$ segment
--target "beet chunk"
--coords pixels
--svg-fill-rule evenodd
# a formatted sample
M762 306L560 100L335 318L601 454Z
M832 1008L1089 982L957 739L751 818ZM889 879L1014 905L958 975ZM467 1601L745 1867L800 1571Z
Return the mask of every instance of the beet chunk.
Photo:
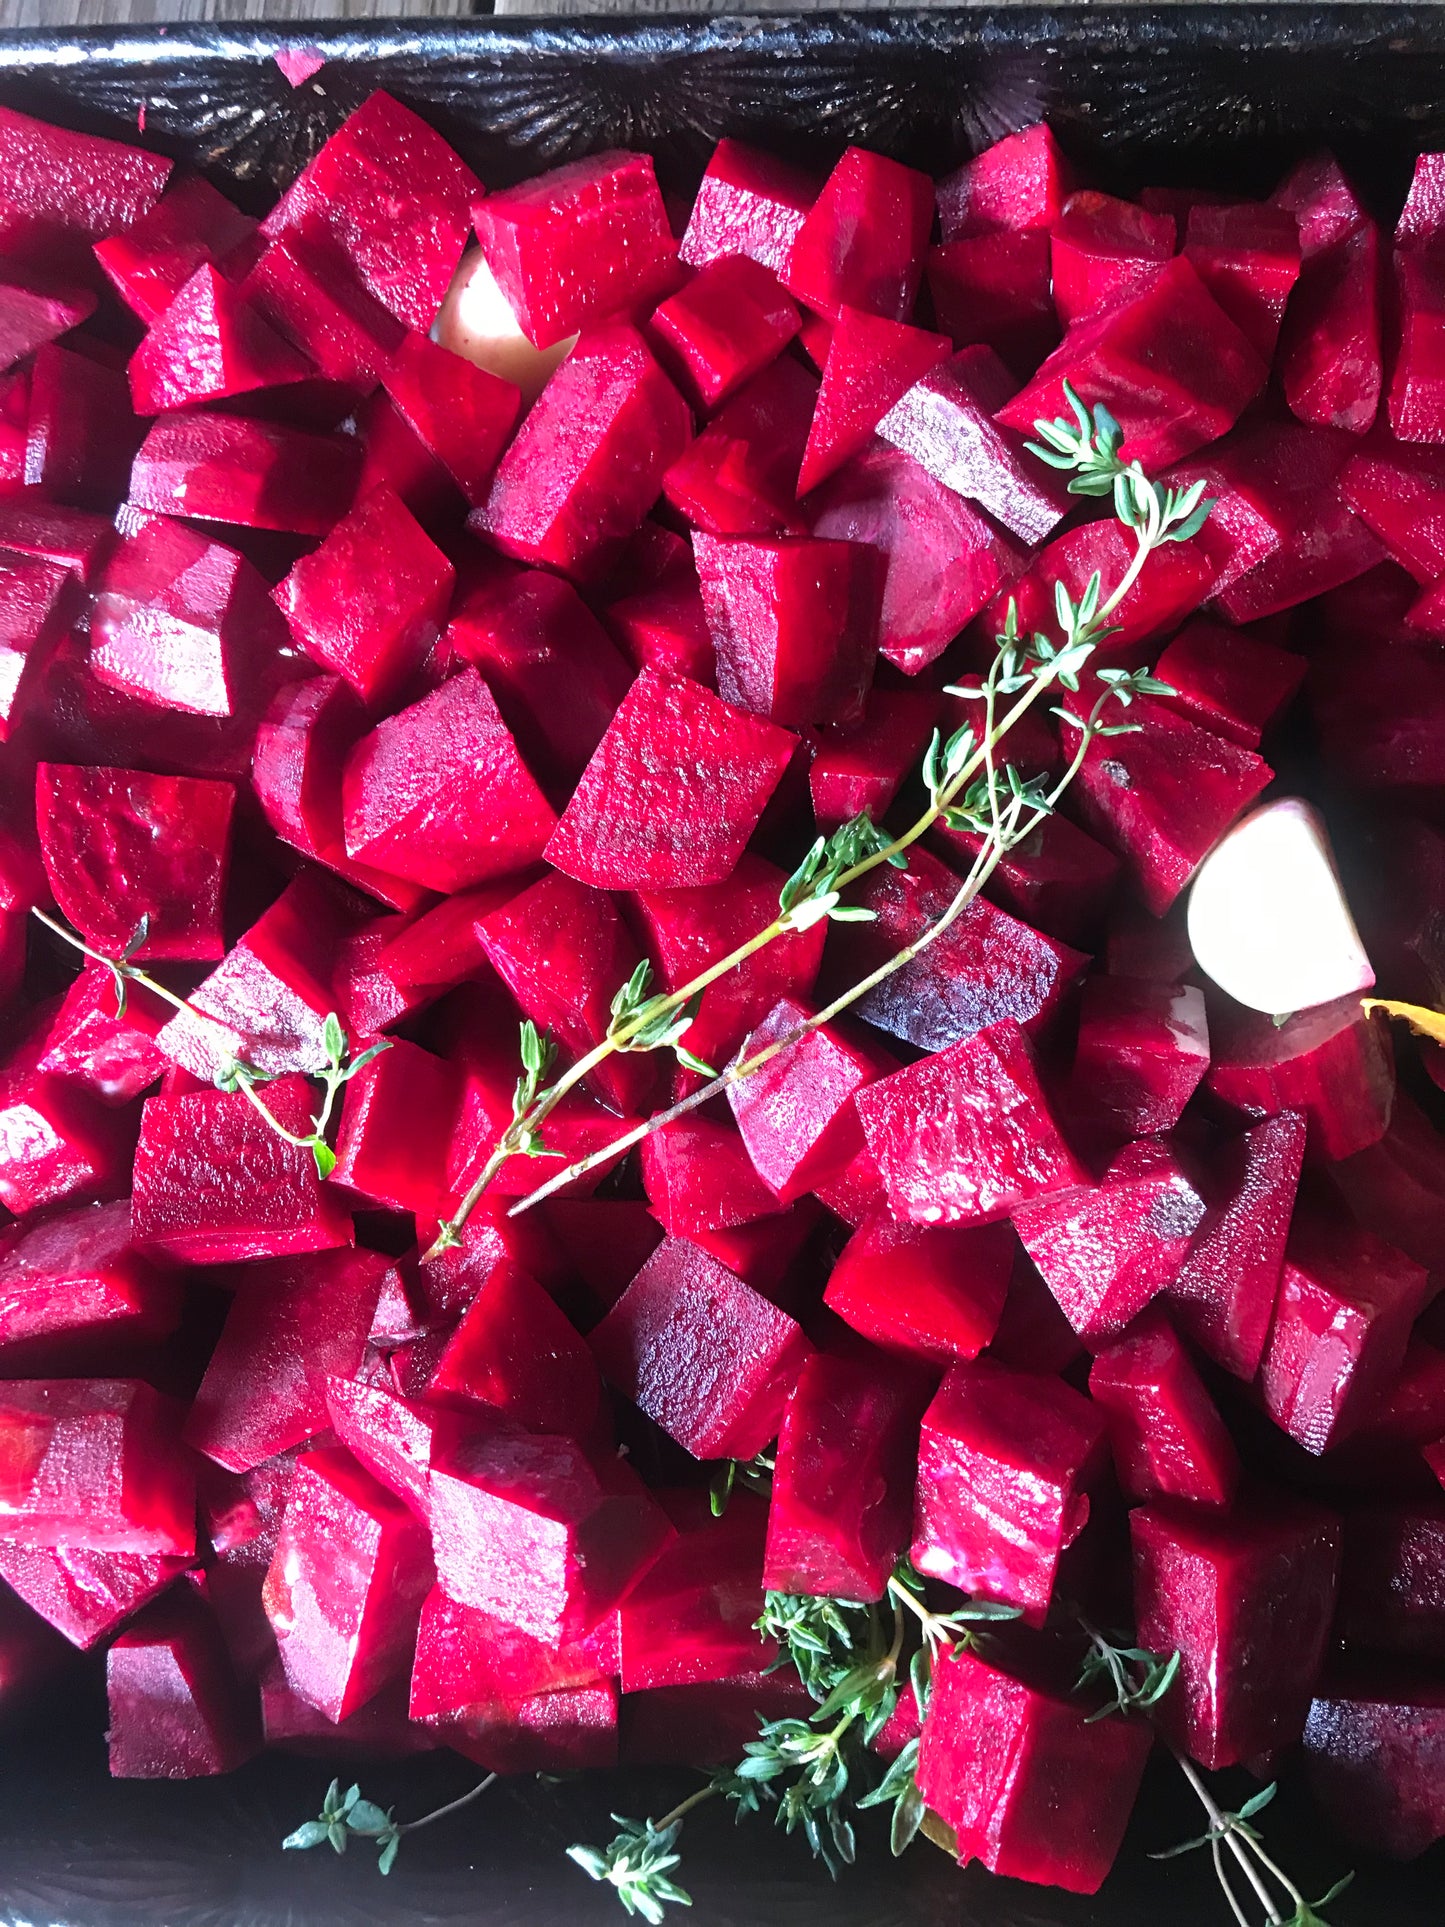
M60 640L68 606L68 570L61 564L0 550L0 744L7 740L12 730L28 712L43 670Z
M845 304L900 322L909 316L920 283L934 209L934 186L929 176L861 147L848 147L827 179L794 238L782 277L790 293L818 313L834 321Z
M601 1674L591 1638L554 1647L491 1614L454 1601L438 1586L431 1589L422 1605L409 1693L409 1718L434 1724L453 1719L506 1719L523 1700L596 1684Z
M703 1115L680 1118L652 1133L640 1146L644 1187L654 1215L669 1235L708 1245L706 1235L776 1217L782 1209L778 1195L757 1171L739 1131Z
M395 407L426 448L441 461L471 504L484 501L494 468L516 424L522 403L519 388L414 331L408 333L390 365L383 372L382 381Z
M1176 230L1174 218L1098 192L1086 191L1071 195L1051 227L1053 293L1060 320L1066 328L1118 304L1147 287L1175 252Z
M334 1173L337 1182L382 1206L423 1215L438 1213L444 1197L447 1152L462 1099L462 1079L454 1066L406 1040L397 1040L348 1082L336 1145L337 1164Z
M95 292L78 286L63 287L31 275L22 267L8 263L0 280L0 364L7 369L86 320L97 304Z
M875 689L869 694L862 723L855 731L825 735L818 743L809 772L810 794L819 831L828 832L864 813L880 822L923 754L941 707L938 697L929 690Z
M788 1203L841 1171L864 1146L854 1101L860 1089L896 1067L897 1062L842 1023L816 1027L783 1049L745 1079L728 1087L728 1099L755 1168L781 1200ZM804 1026L812 1014L802 1003L783 998L745 1041L738 1056L747 1060Z
M662 362L691 401L706 412L716 408L746 381L766 367L799 331L800 314L769 270L743 255L730 255L713 262L655 310L647 329Z
M1289 210L1255 202L1214 206L1195 205L1188 212L1183 251L1211 295L1266 362L1272 361L1288 302L1300 276L1301 254L1298 222Z
M764 1545L767 1528L767 1508L757 1496L742 1490L732 1493L723 1519L713 1519L705 1494L694 1489L659 1493L677 1535L622 1603L618 1618L620 1674L626 1694L728 1679L777 1658L776 1641L761 1638L755 1623L762 1610Z
M428 1383L427 1397L468 1411L480 1406L499 1412L527 1430L590 1441L602 1402L596 1365L587 1346L547 1292L522 1268L504 1257L493 1266L452 1334Z
M785 274L797 235L816 196L817 183L801 169L727 136L717 143L700 183L680 249L681 260L699 270L717 259L738 255L753 259L780 276Z
M144 428L136 418L125 378L120 372L55 343L40 348L32 363L25 457L26 486L42 489L49 498L83 508L108 511L125 490L131 464Z
M405 331L397 320L363 285L349 259L330 245L322 233L310 227L293 230L273 241L241 286L240 297L326 381L338 383L360 396L370 393L402 344Z
M89 264L89 243L121 230L144 215L160 195L173 168L170 160L132 145L66 130L6 107L0 111L0 179L5 183L0 202L0 231L4 252L51 265L68 262Z
M1310 1789L1332 1826L1360 1849L1412 1860L1445 1833L1445 1689L1436 1681L1401 1672L1357 1671L1325 1682L1312 1702L1304 1732L1305 1763Z
M326 536L350 507L361 463L355 443L347 438L310 434L284 425L198 410L178 410L159 419L149 429L131 467L128 495L134 505L159 513L312 536Z
M1016 1249L1015 1239L1006 1225L966 1229L946 1226L919 1227L895 1224L887 1215L866 1219L845 1246L829 1278L824 1302L848 1324L882 1349L944 1365L977 1356L993 1336L1002 1313Z
M851 456L860 452L896 403L949 354L948 338L844 306L830 337L818 400L799 476L798 494L808 493Z
M78 1649L87 1650L117 1630L133 1614L166 1589L193 1562L194 1556L100 1552L80 1547L27 1547L0 1540L0 1579L41 1618Z
M1301 1111L1307 1120L1309 1148L1317 1157L1344 1159L1377 1142L1388 1128L1395 1086L1392 1045L1388 1031L1361 1010L1358 999L1351 997L1288 1017L1283 1024L1231 1003L1220 1007L1211 1030L1212 1061L1206 1085L1224 1103L1252 1120L1288 1110Z
M796 504L797 483L819 391L818 382L800 362L785 354L742 387L668 469L662 481L665 498L694 526L716 536L758 536L806 533L806 525Z
M1281 330L1277 359L1287 404L1298 419L1363 435L1375 420L1383 386L1380 235L1374 222L1366 219L1329 247L1310 253L1304 263Z
M1048 124L1040 122L991 144L938 182L938 207L943 238L947 243L963 236L1005 231L1016 232L1052 228L1072 188L1070 169Z
M1176 691L1170 703L1195 722L1247 748L1255 748L1298 691L1307 668L1302 658L1269 642L1202 619L1187 626L1160 655L1156 674Z
M238 1685L213 1615L199 1597L182 1589L150 1607L118 1637L107 1654L106 1672L110 1719L108 1736L110 1773L116 1778L187 1779L232 1771L258 1751L260 1737L255 1707Z
M1377 1501L1346 1514L1338 1634L1349 1646L1437 1664L1445 1655L1445 1603L1441 1600L1438 1578L1445 1555L1445 1509L1437 1497L1433 1500L1382 1505Z
M136 221L94 245L94 256L123 300L147 326L154 322L198 269L207 263L226 262L242 253L258 224L242 212L198 173L171 182L161 197Z
M315 373L311 361L271 326L248 296L209 265L201 265L156 318L128 366L134 412L149 415L306 380Z
M1389 1130L1372 1146L1337 1165L1331 1175L1361 1225L1433 1271L1445 1269L1445 1141L1413 1100L1403 1091L1396 1091Z
M129 1199L49 1216L29 1226L12 1228L0 1237L0 1369L48 1371L79 1356L92 1357L99 1344L114 1350L133 1342L166 1337L180 1321L180 1282L150 1265L132 1244Z
M926 273L937 325L948 333L958 349L981 342L995 350L1016 377L1024 380L1059 343L1060 331L1052 296L1050 235L1044 229L1002 230L959 238L929 251Z
M35 1070L22 1063L0 1072L0 1204L18 1217L69 1198L73 1202L123 1189L125 1145L122 1132L91 1095L59 1076Z
M1229 1507L1240 1475L1239 1459L1215 1405L1166 1315L1152 1307L1124 1336L1098 1355L1090 1371L1089 1394L1105 1409L1116 1469L1126 1497L1134 1501L1171 1498L1212 1507Z
M1209 1037L1204 996L1197 988L1108 975L1086 979L1070 1089L1072 1102L1119 1137L1139 1137L1173 1129L1209 1066Z

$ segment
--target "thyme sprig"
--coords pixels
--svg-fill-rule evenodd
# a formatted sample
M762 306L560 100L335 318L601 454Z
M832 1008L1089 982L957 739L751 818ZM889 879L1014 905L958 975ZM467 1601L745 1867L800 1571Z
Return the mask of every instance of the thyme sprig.
M466 1807L486 1792L499 1776L490 1772L483 1780L457 1798L410 1822L396 1822L393 1809L384 1809L363 1797L359 1786L354 1784L343 1793L339 1779L333 1779L327 1791L319 1817L303 1823L282 1841L283 1850L305 1850L328 1843L337 1854L345 1853L351 1837L374 1841L378 1850L378 1871L383 1875L389 1874L397 1858L402 1837Z

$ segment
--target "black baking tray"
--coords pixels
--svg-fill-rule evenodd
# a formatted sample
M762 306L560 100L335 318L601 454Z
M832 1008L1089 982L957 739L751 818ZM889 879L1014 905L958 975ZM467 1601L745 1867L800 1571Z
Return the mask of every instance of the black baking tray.
M1392 213L1418 150L1445 146L1445 9L1306 5L1040 8L618 21L603 19L140 28L91 34L0 32L0 101L82 128L131 137L194 162L244 200L262 206L369 91L384 86L434 121L493 186L600 147L635 144L657 154L665 178L685 187L722 133L828 159L851 140L937 172L1008 131L1047 116L1070 152L1106 183L1224 181L1248 192L1265 189L1287 161L1327 141ZM316 1810L331 1768L319 1761L267 1758L222 1781L110 1783L104 1770L102 1675L91 1660L27 1728L0 1741L0 1927L494 1927L623 1922L617 1902L563 1858L569 1841L606 1842L609 1809L659 1813L677 1796L675 1776L502 1784L459 1817L406 1844L394 1874L382 1881L369 1852L281 1854L281 1835ZM1158 1863L1148 1853L1198 1830L1199 1813L1167 1767L1150 1782L1116 1871L1099 1897L1084 1901L955 1868L925 1842L894 1864L879 1828L864 1832L859 1867L834 1888L803 1847L755 1817L735 1832L726 1814L705 1809L687 1824L684 1876L701 1927L1221 1927L1228 1915L1204 1857ZM1440 1927L1444 1863L1439 1849L1410 1867L1370 1864L1329 1916L1340 1927ZM1288 1790L1271 1814L1271 1842L1317 1893L1353 1858ZM462 1791L472 1770L451 1755L364 1770L366 1793L412 1815ZM327 64L299 89L288 85L273 56L298 42L323 49Z

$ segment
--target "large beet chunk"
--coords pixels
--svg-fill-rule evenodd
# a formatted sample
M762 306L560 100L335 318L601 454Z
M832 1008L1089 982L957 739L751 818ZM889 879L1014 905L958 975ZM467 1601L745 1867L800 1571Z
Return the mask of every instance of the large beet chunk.
M680 1490L658 1494L678 1535L624 1601L619 1612L618 1639L621 1678L627 1694L726 1679L776 1658L776 1642L761 1637L755 1623L761 1611L767 1512L755 1494L734 1492L722 1520L714 1519L702 1491Z
M601 1389L591 1352L551 1297L525 1270L506 1258L493 1265L448 1342L427 1385L428 1399L470 1411L481 1405L532 1431L591 1440L601 1403Z
M18 1217L68 1198L74 1201L123 1190L124 1133L91 1094L59 1075L41 1071L22 1061L0 1072L0 1204Z
M1050 229L1061 213L1072 187L1071 170L1049 125L1041 121L991 144L939 181L937 193L941 230L945 243L966 236L998 232L1022 232Z
M1197 988L1117 976L1091 977L1085 982L1070 1090L1071 1100L1091 1120L1122 1137L1137 1137L1173 1129L1209 1066L1209 1043L1205 1001Z
M1239 1459L1215 1405L1166 1315L1152 1308L1129 1332L1097 1356L1089 1376L1090 1395L1105 1409L1117 1473L1126 1496L1135 1501L1170 1497L1205 1506L1227 1507L1232 1501L1240 1472Z
M444 1191L447 1152L462 1099L462 1079L454 1066L425 1049L398 1039L348 1082L336 1146L337 1162L335 1180L380 1205L423 1215L439 1213Z
M198 173L169 184L164 194L138 219L94 246L95 258L124 301L146 325L153 323L197 269L209 262L229 261L250 239L258 226Z
M437 1585L423 1601L409 1692L409 1718L434 1724L454 1719L504 1718L521 1701L595 1684L601 1676L593 1638L552 1646L492 1614L454 1601Z
M743 255L731 255L712 263L655 310L647 329L663 363L693 404L706 412L718 406L742 384L767 366L799 331L800 314L770 271Z
M129 1199L54 1215L6 1234L0 1245L0 1370L54 1370L56 1363L95 1353L97 1347L164 1337L175 1328L180 1316L180 1282L150 1265L132 1243Z
M1362 1849L1411 1860L1445 1834L1445 1690L1435 1681L1393 1671L1356 1671L1323 1683L1311 1705L1304 1733L1306 1768L1311 1791L1333 1827Z
M665 497L696 527L717 536L748 536L806 532L795 498L801 465L819 392L817 380L799 361L785 354L742 387L672 465L662 480Z
M993 1336L1003 1309L1016 1249L1015 1239L1006 1225L971 1228L901 1226L883 1214L865 1221L845 1246L829 1278L824 1301L850 1326L881 1348L943 1365L977 1356Z
M1333 1160L1346 1158L1377 1142L1388 1128L1395 1087L1393 1052L1388 1030L1361 1010L1358 999L1351 997L1288 1017L1283 1023L1229 1002L1221 1004L1211 1028L1212 1060L1206 1083L1221 1101L1252 1120L1291 1110L1302 1112L1307 1122L1309 1147L1314 1154Z
M894 406L927 373L950 354L946 337L844 306L829 340L818 399L799 476L798 493L806 494L868 443L874 430Z
M796 237L816 195L817 183L808 174L771 155L726 137L718 142L700 183L680 249L681 260L699 270L716 259L742 254L781 275L785 273Z
M258 1750L259 1733L255 1707L238 1685L213 1615L198 1596L179 1588L170 1598L157 1602L119 1636L107 1655L106 1677L109 1708L109 1764L112 1777L187 1779L232 1771Z
M111 1634L144 1605L164 1591L194 1560L194 1555L100 1552L80 1547L28 1547L0 1540L0 1579L37 1614L79 1650L87 1650Z
M782 276L791 294L821 315L836 320L842 305L858 308L900 322L909 316L921 278L934 209L934 188L930 177L867 149L849 147L830 174L794 238Z
M160 513L306 535L325 536L350 507L360 465L359 451L349 438L311 434L285 425L198 410L177 410L156 420L146 435L131 467L128 497L136 506Z
M7 107L0 111L0 178L5 182L0 202L0 234L5 254L27 257L49 268L66 262L89 266L91 243L123 229L145 214L162 192L174 163L131 145L57 127Z
M0 742L4 742L29 709L44 668L60 641L69 605L68 570L63 564L0 550Z

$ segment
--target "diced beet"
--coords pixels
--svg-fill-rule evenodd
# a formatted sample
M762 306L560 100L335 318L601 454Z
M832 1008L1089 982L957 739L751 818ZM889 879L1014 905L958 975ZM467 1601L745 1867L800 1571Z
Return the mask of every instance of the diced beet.
M0 367L8 368L85 321L97 306L94 291L81 286L57 283L48 276L32 273L19 264L7 262L0 274Z
M1285 1254L1273 1319L1257 1382L1266 1408L1276 1424L1316 1456L1357 1426L1399 1373L1412 1325L1427 1299L1427 1272L1381 1238L1327 1217L1296 1213Z
M1017 1244L1005 1225L968 1229L940 1226L922 1228L897 1224L884 1215L868 1219L849 1240L831 1273L824 1302L855 1330L885 1350L945 1365L976 1357L993 1336L1004 1307Z
M154 322L198 269L207 263L224 263L256 232L257 223L243 213L201 175L193 173L173 182L140 218L95 244L94 256L121 297L147 326Z
M819 391L818 381L800 362L786 354L744 385L668 469L662 480L666 500L694 525L712 535L758 536L807 532L796 506L797 482Z
M362 283L348 258L330 245L321 232L308 226L290 230L272 243L230 300L245 304L306 370L363 395L371 392L400 347L406 330Z
M1445 1507L1436 1499L1416 1503L1381 1505L1378 1500L1346 1514L1337 1634L1348 1645L1435 1664L1445 1657L1445 1605L1441 1599L1438 1575L1445 1561Z
M129 1199L52 1215L32 1225L12 1228L0 1237L0 1367L11 1373L53 1371L78 1357L93 1356L98 1344L123 1350L130 1343L166 1337L180 1321L180 1282L154 1268L132 1244Z
M1256 1491L1223 1520L1206 1509L1150 1505L1131 1513L1136 1619L1140 1644L1149 1650L1182 1655L1179 1678L1154 1715L1163 1732L1207 1769L1219 1769L1299 1739L1321 1666L1335 1606L1342 1538L1338 1517L1320 1508L1280 1494Z
M932 663L1016 571L1019 559L1007 540L957 494L903 451L875 439L818 489L807 505L814 533L820 537L868 543L884 552L887 561L879 633L880 653L909 675Z
M60 1077L21 1066L0 1072L0 1203L17 1216L69 1199L73 1203L123 1190L125 1143L115 1121L91 1094Z
M641 1201L621 1199L552 1199L519 1222L525 1225L533 1218L545 1218L546 1228L569 1271L579 1277L590 1298L589 1319L610 1308L659 1243L663 1232Z
M572 1440L531 1435L506 1428L449 1442L444 1452L433 1457L429 1487L437 1574L443 1588L456 1601L486 1611L554 1647L581 1637L618 1603L665 1548L673 1535L665 1514L621 1461L614 1461L602 1477Z
M49 499L86 509L106 510L124 493L132 460L144 431L131 408L129 390L123 373L54 343L42 347L33 360L24 470L27 487L41 489Z
M1201 618L1187 626L1162 652L1154 673L1175 692L1167 701L1191 720L1247 748L1256 749L1265 733L1292 701L1305 677L1305 659L1268 641Z
M1050 235L1045 227L1019 230L1001 229L955 239L928 252L926 274L937 325L951 336L957 349L981 342L995 350L1018 379L1025 379L1058 344L1060 332L1052 295Z
M386 998L393 1022L400 1013L410 1013L456 985L483 973L486 955L480 925L489 912L512 895L512 885L505 881L445 898L432 909L409 920L378 919L375 927L382 940L370 966L375 993ZM357 1023L355 1027L362 1030L380 1026Z
M1054 1697L1027 1685L960 1648L937 1665L916 1775L927 1806L955 1833L959 1860L977 1859L995 1873L1080 1893L1096 1893L1116 1859L1154 1740L1147 1721L1092 1719L1076 1699Z
M1329 247L1315 251L1305 260L1280 333L1277 361L1285 397L1292 413L1300 420L1364 434L1375 420L1382 389L1380 236L1374 222L1366 220Z
M135 413L146 415L305 380L315 372L310 361L276 331L245 292L228 281L210 264L201 265L156 318L128 365Z
M755 1624L762 1610L764 1546L768 1523L766 1507L756 1495L740 1490L732 1494L722 1519L712 1517L706 1494L694 1489L658 1493L678 1534L621 1605L619 1617L620 1679L626 1694L731 1679L741 1672L768 1664L777 1657L776 1641L762 1637Z
M1041 1625L1047 1612L1060 1555L1082 1532L1090 1516L1089 1488L1104 1457L1104 1415L1069 1384L1040 1374L1015 1372L986 1359L953 1366L923 1417L911 1558L919 1571L969 1592L1019 1607L1028 1623Z
M1300 275L1301 251L1298 221L1289 210L1255 202L1194 207L1188 213L1183 251L1209 293L1267 363L1273 359L1286 307Z
M0 112L0 235L5 253L49 264L89 262L90 243L125 228L144 215L161 193L173 166L172 161L129 144L67 130L5 107Z
M69 571L60 563L0 550L0 743L4 742L29 710L41 675L60 638L69 609L67 590Z
M0 1579L48 1624L79 1649L87 1650L115 1631L132 1614L170 1586L191 1561L186 1556L94 1551L83 1547L34 1548L0 1540Z
M107 1654L106 1673L110 1720L108 1735L110 1773L114 1778L187 1779L234 1771L259 1749L259 1728L255 1708L238 1684L213 1615L195 1595L182 1589L151 1606L119 1636Z
M690 561L686 570L655 585L610 603L605 611L607 627L635 669L654 668L686 675L710 688L715 686L715 653L694 568Z
M855 1100L869 1149L879 1165L893 1215L906 1222L925 1225L981 1223L1007 1215L1022 1203L1087 1184L1086 1174L1063 1139L1045 1101L1026 1038L1015 1022L1006 1018L867 1087Z
M986 887L987 895L1021 922L1073 948L1094 941L1104 911L1117 886L1121 871L1119 859L1061 814L1048 815L1032 833L1003 856ZM971 869L985 840L980 833L937 829L930 839L961 875ZM1017 763L1025 773L1039 773L1021 754Z
M1310 1708L1304 1733L1305 1767L1310 1790L1332 1828L1364 1850L1409 1860L1445 1835L1445 1802L1441 1795L1445 1753L1445 1691L1436 1681L1399 1670L1329 1679L1320 1686Z
M241 1094L205 1091L184 1095L151 1097L144 1106L134 1164L132 1218L137 1241L185 1264L207 1264L326 1250L352 1242L352 1223L334 1196L322 1190L310 1150L283 1141ZM268 1084L264 1102L291 1131L307 1132L314 1103L311 1088L298 1076ZM245 1172L245 1186L237 1186L237 1171Z
M382 722L356 745L347 760L342 788L347 855L434 889L449 892L531 865L541 854L556 819L521 760L489 691L476 671L467 668L420 701Z
M942 705L934 691L874 688L868 696L862 723L854 730L825 735L818 742L809 771L810 793L819 830L826 833L865 812L876 822L882 819L909 774L917 767Z
M642 1142L641 1157L643 1182L653 1213L671 1237L697 1240L701 1233L731 1228L776 1216L782 1208L778 1195L756 1169L741 1135L727 1124L696 1113L657 1130Z
M456 1435L465 1422L447 1411L405 1399L385 1387L338 1375L326 1379L324 1391L326 1411L331 1427L361 1465L410 1506L417 1517L426 1518L429 1510L428 1481L431 1461L440 1441Z
M938 182L938 205L943 239L948 242L967 235L1052 228L1071 190L1070 170L1049 127L1042 121L995 142Z
M781 277L786 271L799 230L817 192L817 183L807 173L773 156L726 137L717 143L698 189L680 248L681 259L698 270L718 259L740 254L757 261Z
M775 1437L785 1401L811 1348L796 1323L710 1257L685 1243L670 1240L660 1246L589 1340L605 1376L694 1456L751 1458Z
M1211 1021L1212 1060L1206 1085L1223 1103L1253 1120L1288 1110L1301 1111L1307 1119L1310 1151L1329 1160L1344 1159L1379 1141L1388 1127L1395 1085L1392 1047L1388 1028L1371 1020L1354 996L1289 1017L1280 1025L1267 1016L1222 1001Z
M158 1080L168 1068L168 1060L155 1041L164 1019L165 1006L134 987L127 999L125 1017L116 1017L116 991L113 975L107 966L88 961L62 1000L46 1030L36 1068L85 1087L107 1105L120 1106L130 1102Z
M1123 1337L1096 1356L1089 1377L1089 1393L1105 1410L1117 1474L1126 1497L1134 1502L1170 1498L1206 1506L1228 1508L1241 1474L1238 1457L1217 1409L1166 1315L1153 1307Z
M813 1704L799 1680L789 1669L775 1673L755 1670L735 1672L720 1680L629 1694L622 1700L622 1755L629 1763L675 1765L722 1764L739 1758L740 1748L757 1734L760 1720L794 1717L807 1718Z
M1034 1033L1055 1013L1084 964L1080 954L1022 923L981 896L976 896L942 935L856 1002L856 1014L889 1034L927 1050L941 1050L1002 1019L1012 1020ZM964 883L932 854L914 847L906 871L879 865L850 895L851 901L873 913L872 921L845 924L830 945L825 987L837 991L862 979L938 923Z
M487 1770L504 1774L570 1774L585 1771L604 1772L616 1770L619 1698L615 1685L609 1680L582 1687L537 1694L490 1713L475 1713L460 1721L436 1724L447 1746Z
M872 151L849 146L828 177L795 236L781 277L792 295L832 321L846 304L902 323L910 314L921 278L934 210L934 184L928 176Z
M202 1465L199 1486L201 1523L211 1549L203 1569L190 1582L214 1610L236 1669L250 1680L268 1668L279 1669L275 1637L263 1607L263 1584L274 1553L300 1454L294 1447L234 1476L208 1461Z
M1445 383L1442 379L1441 358L1445 340L1445 270L1434 249L1397 249L1394 259L1394 309L1396 317L1397 345L1388 388L1388 419L1394 435L1405 442L1439 442L1445 420Z
M1307 259L1332 246L1359 227L1367 217L1358 194L1328 150L1322 150L1298 164L1269 197L1269 203L1295 214L1299 226L1302 252Z
M1367 654L1343 643L1327 645L1313 659L1306 688L1325 766L1354 788L1397 793L1409 808L1433 797L1445 775L1445 655L1437 643L1402 642Z
M1389 1129L1376 1143L1335 1165L1331 1175L1361 1225L1432 1271L1445 1270L1445 1140L1404 1090L1396 1092Z
M634 328L620 321L588 332L553 377L498 466L486 503L475 511L470 524L503 553L582 579L594 579L612 564L624 539L635 531L662 489L664 474L683 453L692 435L688 409Z
M131 954L141 959L212 960L224 955L221 913L227 875L234 790L230 784L151 775L140 771L96 769L41 763L37 769L37 813L47 877L60 910L88 941L107 955ZM127 950L144 917L147 921L145 939L135 951Z
M438 1733L407 1718L407 1689L405 1679L395 1679L342 1724L334 1724L293 1692L277 1659L271 1660L259 1679L263 1739L266 1749L333 1761L354 1757L370 1762L380 1759L401 1759L435 1750L441 1743Z
M360 463L355 443L349 439L311 434L286 426L225 414L183 410L162 416L151 427L137 452L130 476L129 501L151 512L324 537L350 507Z
M1174 218L1101 193L1088 191L1071 194L1051 227L1051 256L1053 292L1059 319L1066 329L1123 302L1146 289L1175 252L1176 234Z
M1087 405L1105 404L1124 427L1121 458L1140 461L1148 472L1164 467L1223 435L1263 386L1267 369L1247 339L1208 293L1190 262L1176 256L1141 294L1073 329L1023 390L997 411L1000 423L1028 434L1036 420L1068 415L1062 384L1066 379Z
M16 1379L0 1384L0 1440L4 1440L5 1480L0 1492L0 1519L6 1539L23 1546L82 1546L95 1551L190 1557L195 1549L195 1474L179 1444L179 1409L144 1382L133 1379Z
M863 1146L855 1102L859 1090L896 1067L896 1061L842 1022L812 1028L740 1082L729 1085L728 1098L752 1162L767 1184L786 1203L841 1172ZM740 1046L739 1058L746 1061L803 1028L812 1014L807 1005L784 997Z
M1388 547L1392 556L1423 583L1433 583L1445 574L1445 452L1431 447L1371 440L1349 459L1339 477L1339 492L1346 503Z
M799 331L800 314L769 269L745 255L735 253L713 261L655 310L647 329L662 362L692 402L708 413L769 364Z
M448 1342L427 1389L429 1398L468 1410L480 1405L497 1411L529 1431L569 1436L588 1443L599 1412L601 1395L596 1366L585 1342L534 1278L512 1262L502 1258L484 1280Z
M462 1080L454 1066L416 1045L398 1039L347 1083L336 1147L336 1180L374 1203L420 1215L437 1214L443 1200L448 1147L462 1098Z
M545 849L548 860L570 875L604 888L691 887L723 883L731 873L791 757L796 740L781 728L723 702L688 680L648 671L639 676L621 704Z
M823 1216L820 1199L810 1195L775 1213L740 1225L698 1229L689 1235L692 1241L778 1307L795 1316L816 1299L814 1268L806 1249Z
M1197 988L1116 976L1092 976L1084 984L1077 1043L1070 1089L1071 1103L1090 1120L1099 1122L1119 1137L1141 1137L1173 1129L1209 1067L1209 1035L1204 997Z
M24 500L0 500L0 548L73 570L87 581L93 576L98 562L109 552L115 531L106 516L34 501L27 495Z
M494 1615L452 1600L439 1586L432 1589L422 1604L409 1697L410 1719L431 1722L465 1718L503 1717L522 1700L591 1685L602 1675L589 1639L554 1647Z
M361 444L362 464L356 494L363 497L382 485L392 488L413 515L428 528L454 524L465 511L465 501L450 474L410 427L383 389L375 391L362 405L356 417Z
M492 473L516 423L521 407L520 389L429 340L425 335L409 330L391 363L382 372L383 384L394 405L425 446L441 460L471 504L485 501Z
M819 395L798 480L799 495L808 492L866 446L874 430L908 391L951 353L946 337L844 305L832 330Z

